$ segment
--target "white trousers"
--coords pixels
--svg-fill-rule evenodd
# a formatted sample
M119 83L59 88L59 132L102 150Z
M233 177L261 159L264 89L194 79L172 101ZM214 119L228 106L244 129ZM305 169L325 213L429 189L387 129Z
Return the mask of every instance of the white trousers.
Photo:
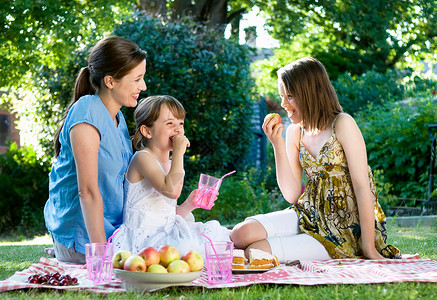
M291 209L284 210L252 216L246 219L254 219L261 223L267 232L267 240L269 243L273 254L276 255L280 262L284 262L290 260L327 260L331 258L322 244L317 240L311 236L300 231L298 227L298 218L296 212Z

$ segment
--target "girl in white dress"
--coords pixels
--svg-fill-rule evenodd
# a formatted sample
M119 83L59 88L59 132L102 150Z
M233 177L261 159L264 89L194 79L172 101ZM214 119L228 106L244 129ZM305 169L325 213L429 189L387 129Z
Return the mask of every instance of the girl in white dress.
M115 250L128 250L135 255L145 247L151 246L158 249L162 246L167 244L176 247L182 255L191 250L197 251L204 257L204 243L208 241L200 234L202 233L216 241L230 241L228 229L220 225L218 221L209 221L205 223L195 222L191 212L195 207L194 201L197 190L192 191L188 198L178 207L177 200L182 191L185 173L183 163L183 156L190 143L184 133L184 126L185 110L179 101L169 95L148 97L139 103L134 113L136 125L136 130L133 140L133 149L138 150L134 155L126 173L125 184L125 202L123 214L123 223L114 239ZM173 159L169 159L171 150Z

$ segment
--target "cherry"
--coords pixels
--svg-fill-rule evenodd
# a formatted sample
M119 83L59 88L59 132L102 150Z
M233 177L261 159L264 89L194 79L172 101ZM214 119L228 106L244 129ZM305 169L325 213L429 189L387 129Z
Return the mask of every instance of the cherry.
M51 273L43 275L34 274L29 276L27 280L28 283L57 286L62 285L62 286L77 285L78 283L78 279L67 274L66 275L62 275L58 272L53 272L55 273Z
M74 278L71 278L70 283L73 285L77 285L78 283L78 279L76 277L72 277Z
M64 278L64 280L63 278L60 282L60 285L65 286L71 285L70 284L68 280Z

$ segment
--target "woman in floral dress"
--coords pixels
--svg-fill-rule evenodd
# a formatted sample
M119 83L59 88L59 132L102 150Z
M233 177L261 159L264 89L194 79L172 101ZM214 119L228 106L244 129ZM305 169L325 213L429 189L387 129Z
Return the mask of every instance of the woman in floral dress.
M295 259L306 260L322 260L334 258L367 258L372 259L401 258L400 251L394 247L386 244L386 223L385 216L377 200L372 174L367 162L365 142L357 125L351 116L343 112L324 66L316 59L308 57L296 61L278 70L278 90L282 101L281 105L286 111L292 123L286 131L286 141L282 138L283 127L278 117L264 119L263 129L273 146L274 150L278 184L284 197L291 205L289 209L250 217L235 226L230 234L236 248L246 249L246 254L250 248L257 248L276 255L281 262ZM303 170L309 180L301 196L301 186Z

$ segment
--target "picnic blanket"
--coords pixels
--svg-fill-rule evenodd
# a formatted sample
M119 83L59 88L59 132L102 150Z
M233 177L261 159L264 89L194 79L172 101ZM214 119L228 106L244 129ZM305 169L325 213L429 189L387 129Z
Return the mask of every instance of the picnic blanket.
M338 259L323 261L300 261L298 265L291 266L281 265L263 273L233 274L231 283L219 285L208 285L206 270L202 270L201 276L193 282L184 285L212 288L226 288L246 286L254 284L282 284L305 285L346 284L359 284L405 282L437 282L437 261L426 259L420 259L418 255L414 255L407 259L391 260ZM60 289L71 290L85 290L98 293L125 292L121 280L114 276L110 283L97 285L59 286L49 286L26 283L23 279L34 273L41 274L55 272L66 273L80 279L86 279L87 275L85 266L76 264L64 263L59 262L55 259L41 257L38 263L32 265L27 269L15 273L12 277L0 282L0 292L17 289L30 288Z

